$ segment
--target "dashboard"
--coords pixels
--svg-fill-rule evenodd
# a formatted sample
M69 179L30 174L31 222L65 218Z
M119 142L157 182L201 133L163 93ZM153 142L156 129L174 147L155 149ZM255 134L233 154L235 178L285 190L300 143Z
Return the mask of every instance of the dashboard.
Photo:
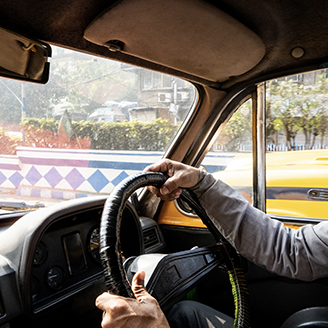
M39 241L35 250L33 260L31 284L31 295L33 312L37 313L66 297L91 284L102 278L102 269L99 254L99 219L101 216L101 209L96 208L71 215L63 218L58 222L49 227Z
M68 201L43 209L28 214L19 219L1 234L0 243L0 326L18 316L26 316L30 318L37 318L52 311L57 306L86 289L103 283L104 279L99 253L100 225L103 206L106 201L106 197L89 197L83 199ZM155 221L146 217L139 217L133 206L128 202L122 217L120 238L122 247L123 257L127 259L149 252L163 252L165 247L162 235Z

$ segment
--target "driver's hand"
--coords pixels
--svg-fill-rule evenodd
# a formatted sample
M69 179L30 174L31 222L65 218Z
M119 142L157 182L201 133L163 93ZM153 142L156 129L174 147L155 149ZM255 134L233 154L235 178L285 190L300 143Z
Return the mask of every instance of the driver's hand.
M151 186L147 187L150 191L163 200L170 201L175 199L179 197L181 193L181 188L188 188L192 187L196 185L198 181L200 173L200 169L177 162L167 159L159 161L159 162L146 167L144 171L151 172L160 172L165 173L170 177L163 185L160 189Z
M102 327L105 328L156 328L169 328L169 325L157 301L144 289L144 284L145 272L139 272L134 275L132 285L132 289L135 295L136 299L123 297L107 293L100 294L96 300L96 306L103 311Z

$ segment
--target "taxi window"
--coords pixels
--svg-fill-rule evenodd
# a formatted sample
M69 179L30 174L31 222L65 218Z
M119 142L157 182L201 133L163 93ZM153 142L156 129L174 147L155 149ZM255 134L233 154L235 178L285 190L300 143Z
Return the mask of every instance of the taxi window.
M147 166L161 159L194 102L196 95L195 87L189 83L174 77L109 60L56 47L52 47L51 69L49 82L45 85L32 84L0 78L1 103L0 109L0 201L11 202L7 208L20 208L25 205L31 208L69 199L102 194L108 195L118 183L128 176L141 171Z
M268 213L277 216L313 219L326 219L328 207L328 84L327 70L321 70L270 81L266 85L266 124L267 128L266 145L266 205Z
M327 218L328 206L328 81L327 70L322 70L269 81L265 83L265 109L264 146L259 155L265 158L265 176L260 177L264 179L266 189L257 191L264 195L265 211L273 217L294 222L316 222ZM202 165L217 178L222 180L237 190L252 204L254 203L253 172L255 164L255 160L253 164L252 124L252 98L236 110L225 126L209 152L203 160Z
M227 183L238 191L252 204L253 202L253 182L252 167L253 163L252 148L252 100L250 99L239 107L226 124L218 137L215 141L211 149L207 154L202 163L206 170L211 173L217 178Z

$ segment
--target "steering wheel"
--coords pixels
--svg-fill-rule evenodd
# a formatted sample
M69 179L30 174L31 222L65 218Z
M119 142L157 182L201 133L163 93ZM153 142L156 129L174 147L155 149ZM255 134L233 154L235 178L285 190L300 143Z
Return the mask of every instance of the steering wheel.
M150 268L150 277L146 286L149 293L155 297L164 311L174 304L184 294L188 291L202 278L209 272L219 265L224 264L227 268L231 284L235 307L235 316L234 327L245 328L250 326L247 286L239 256L234 248L225 240L209 218L191 190L183 189L181 196L190 206L202 220L216 240L216 245L198 248L187 251L172 254L156 256L149 254L142 255L133 262L139 271L138 263L157 262L145 267ZM147 186L153 186L160 188L168 178L165 174L152 172L144 172L124 179L113 191L105 203L101 220L100 233L100 253L105 279L105 283L108 291L114 294L132 298L134 297L123 263L120 240L120 231L123 211L129 198L137 189Z

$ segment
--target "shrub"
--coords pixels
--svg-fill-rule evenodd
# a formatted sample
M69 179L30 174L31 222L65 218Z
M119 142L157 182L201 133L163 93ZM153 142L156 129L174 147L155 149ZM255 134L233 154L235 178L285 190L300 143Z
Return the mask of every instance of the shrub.
M76 135L70 138L66 136L58 133L59 121L42 119L27 118L22 121L20 125L25 137L25 145L32 147L57 148L76 148L91 149L114 150L133 150L160 151L165 149L170 139L177 130L178 126L170 123L168 120L158 119L152 122L126 121L120 123L106 122L108 123L89 121L72 122L72 126Z

